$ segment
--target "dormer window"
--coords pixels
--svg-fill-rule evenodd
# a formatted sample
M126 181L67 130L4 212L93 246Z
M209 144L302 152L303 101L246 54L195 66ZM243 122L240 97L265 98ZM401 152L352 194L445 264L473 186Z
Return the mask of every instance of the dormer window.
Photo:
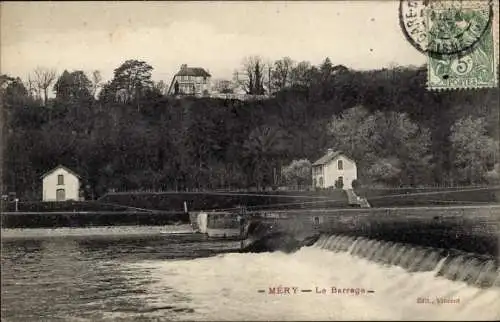
M58 185L64 185L64 176L62 175L58 175Z
M343 161L342 160L338 160L338 170L343 170Z

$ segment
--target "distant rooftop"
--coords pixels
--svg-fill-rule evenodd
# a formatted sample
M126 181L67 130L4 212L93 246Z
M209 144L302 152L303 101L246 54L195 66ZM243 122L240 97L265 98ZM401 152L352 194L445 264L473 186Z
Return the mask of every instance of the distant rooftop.
M205 69L198 67L189 67L185 64L182 64L180 70L175 76L186 76L205 77L211 77L211 76Z

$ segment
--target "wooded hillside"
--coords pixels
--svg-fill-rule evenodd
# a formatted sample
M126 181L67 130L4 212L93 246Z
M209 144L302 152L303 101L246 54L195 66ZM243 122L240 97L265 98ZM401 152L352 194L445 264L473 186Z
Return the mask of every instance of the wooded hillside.
M329 148L342 150L358 162L360 184L410 185L457 184L477 184L499 182L499 89L491 89L433 92L426 90L426 67L406 67L368 71L358 71L332 65L329 60L316 67L302 63L291 69L292 81L281 81L280 90L269 100L245 101L187 97L178 99L163 95L151 78L152 67L145 62L130 60L117 68L113 79L104 85L99 95L95 95L97 84L81 71L64 72L54 83L55 98L46 99L20 79L2 75L1 90L3 125L3 193L15 192L24 199L40 199L41 174L59 164L63 164L82 175L87 196L100 196L110 189L158 189L169 190L265 187L282 184L295 184L281 175L281 169L295 160L304 159L315 161Z

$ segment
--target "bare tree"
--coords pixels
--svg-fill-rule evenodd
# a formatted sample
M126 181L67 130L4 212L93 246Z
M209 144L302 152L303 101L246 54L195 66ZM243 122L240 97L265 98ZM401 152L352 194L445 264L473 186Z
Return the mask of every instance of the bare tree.
M254 95L260 95L264 94L264 76L265 64L260 56L251 56L244 58L242 65L243 67L243 72L241 76L238 72L235 81L244 89L247 94Z
M167 87L166 83L162 80L161 80L157 82L153 82L153 85L154 89L158 91L162 95L166 95L167 91Z
M30 75L27 80L26 82L26 86L28 91L28 94L31 98L38 99L40 98L40 92L35 82Z
M39 91L39 92L43 92L44 104L45 105L47 104L48 96L48 90L51 85L55 80L56 78L56 74L55 70L39 67L35 69L34 74L34 80L35 84Z
M92 86L92 93L91 93L94 98L96 97L97 92L102 85L102 78L101 74L99 70L94 70L92 74L92 80L91 78Z

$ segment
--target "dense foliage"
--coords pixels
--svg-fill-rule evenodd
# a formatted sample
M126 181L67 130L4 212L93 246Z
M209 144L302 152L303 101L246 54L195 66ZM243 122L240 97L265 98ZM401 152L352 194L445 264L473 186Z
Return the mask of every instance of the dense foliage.
M40 175L58 164L63 164L81 174L87 195L99 196L111 189L201 189L267 187L281 184L288 179L299 185L307 183L303 175L289 173L293 168L302 173L304 168L292 164L293 160L306 159L313 162L329 148L342 150L358 162L360 185L376 183L391 185L476 184L498 179L498 171L499 97L499 89L434 92L426 90L426 67L405 67L368 71L354 71L341 66L333 66L328 59L317 68L304 61L291 68L289 61L277 65L273 83L281 89L268 100L245 101L187 97L178 99L165 96L151 80L151 67L146 62L129 60L115 70L114 78L103 86L97 98L93 94L98 86L81 71L65 72L54 82L55 97L47 100L30 92L20 79L3 75L1 81L3 156L3 193L15 192L24 198L39 199L41 195ZM288 169L284 178L282 168Z

